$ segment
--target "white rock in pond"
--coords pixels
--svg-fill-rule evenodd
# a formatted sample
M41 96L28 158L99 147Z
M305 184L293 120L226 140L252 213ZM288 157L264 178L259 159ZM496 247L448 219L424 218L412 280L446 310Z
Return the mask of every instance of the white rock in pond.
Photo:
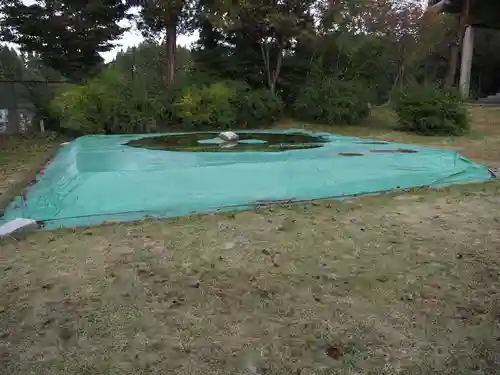
M30 219L21 218L17 218L10 221L0 226L0 237L13 235L38 229L38 225L37 221Z
M239 138L239 137L236 133L228 131L223 132L219 133L218 137L227 142L234 142L238 140Z

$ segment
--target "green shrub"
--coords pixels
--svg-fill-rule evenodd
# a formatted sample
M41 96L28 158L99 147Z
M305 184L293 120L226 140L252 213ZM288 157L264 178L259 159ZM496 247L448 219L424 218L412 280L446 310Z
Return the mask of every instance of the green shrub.
M428 85L418 85L414 84L407 87L402 91L396 100L395 107L401 129L407 131L422 135L441 135L445 136L465 134L469 128L469 122L467 110L464 102L458 91L442 89Z
M309 79L296 95L296 99L293 108L295 115L300 119L307 121L322 123L329 125L342 124L355 124L360 122L368 116L370 112L370 107L369 103L370 93L368 89L360 83L355 81L344 81L332 78L315 76Z
M253 90L247 85L242 82L230 82L236 90L237 96L235 103L238 110L238 128L256 128L270 126L274 124L282 116L284 109L284 103L278 96L274 95L267 89L259 89Z
M282 116L284 109L284 102L277 96L272 94L269 90L263 89L250 91L245 103L240 107L241 121L245 127L255 128L256 127L269 126L275 123Z
M68 87L57 95L51 104L52 111L60 121L64 128L83 133L132 133L162 130L168 130L174 124L180 124L187 129L233 129L265 126L270 125L278 119L283 110L282 100L265 90L252 90L245 82L231 81L223 81L208 83L208 77L200 82L185 76L171 89L167 89L162 82L147 82L143 80L127 78L115 68L108 68L101 74L84 85L75 85Z
M213 83L215 84L197 86L195 85L189 86L181 90L174 102L174 107L175 115L180 119L183 124L189 128L228 128L233 127L237 119L237 108L232 104L236 97L236 90L228 85L223 83Z
M146 90L137 89L133 82L127 80L116 70L111 68L106 70L97 77L89 81L84 85L76 85L58 94L52 102L52 110L60 120L62 127L84 133L123 133L146 132L156 130L161 119L167 115L168 109L168 103L165 97L148 95Z
M183 125L189 128L219 129L260 127L270 125L276 121L283 112L283 101L266 90L252 90L245 82L231 81L222 81L208 85L191 85L179 91L174 104L175 115Z

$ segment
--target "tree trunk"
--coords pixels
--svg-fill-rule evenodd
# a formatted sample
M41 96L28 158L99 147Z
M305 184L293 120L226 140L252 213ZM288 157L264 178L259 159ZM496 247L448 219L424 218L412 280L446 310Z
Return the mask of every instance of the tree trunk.
M449 88L453 87L455 83L456 74L457 72L459 53L459 44L455 43L453 43L450 48L450 56L449 60L448 69L445 82L445 86Z
M274 96L274 89L272 83L270 67L270 57L269 48L268 44L264 45L262 42L260 45L262 57L263 59L264 67L266 75L268 86L271 92Z
M278 78L280 74L283 60L283 51L284 47L282 42L279 47L278 54L276 61L276 65L274 71L272 82L272 91L273 95L276 95L276 86Z
M401 42L400 51L400 59L398 63L398 72L396 76L390 91L389 94L388 101L384 104L389 105L390 105L394 92L398 86L402 86L404 84L405 72L405 66L407 61L406 56L407 49L405 45Z
M276 95L276 85L280 74L283 61L284 42L282 41L279 46L278 50L278 54L276 60L276 64L273 70L271 70L271 62L270 57L269 44L263 45L265 44L261 43L261 52L264 64L265 71L269 89L273 95Z
M167 62L165 79L168 86L172 87L175 82L176 60L176 52L177 30L177 22L172 22L167 26L166 31L166 64Z

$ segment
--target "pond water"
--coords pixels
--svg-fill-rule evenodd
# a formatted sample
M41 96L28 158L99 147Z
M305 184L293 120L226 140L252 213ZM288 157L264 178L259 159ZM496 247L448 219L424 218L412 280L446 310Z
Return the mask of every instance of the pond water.
M217 133L207 132L199 132L195 133L172 134L167 136L160 136L146 137L131 141L125 144L128 146L156 150L192 152L277 152L291 150L317 148L328 142L328 138L301 133L252 133L246 132L238 133L239 138L237 142L225 142L221 139L217 137Z

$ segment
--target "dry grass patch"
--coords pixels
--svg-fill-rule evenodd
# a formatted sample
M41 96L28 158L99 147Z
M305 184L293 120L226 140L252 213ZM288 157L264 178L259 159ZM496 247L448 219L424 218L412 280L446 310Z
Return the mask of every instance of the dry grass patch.
M279 375L340 374L440 374L459 375L500 373L500 183L458 186L443 190L417 190L401 195L393 194L350 201L262 208L249 212L113 225L87 229L37 232L23 239L0 239L0 372L7 374L93 375L98 374L205 374ZM343 134L456 148L479 160L498 162L497 108L473 109L473 132L469 137L453 138L417 137L384 129L379 125L390 120L390 114L377 112L372 128L322 129ZM27 177L24 172L41 161L54 144L35 146L26 141L0 151L2 174L12 181Z
M0 136L0 212L5 207L15 194L19 193L27 184L31 180L36 176L36 171L41 164L56 150L61 141L44 138L29 138L18 136Z
M495 183L472 187L460 187L447 191L369 198L345 203L327 202L286 207L264 208L251 212L109 226L73 231L39 232L22 241L8 240L1 241L0 365L8 374L166 374L465 374L494 374L500 367L500 310L499 306L500 270L500 185Z

